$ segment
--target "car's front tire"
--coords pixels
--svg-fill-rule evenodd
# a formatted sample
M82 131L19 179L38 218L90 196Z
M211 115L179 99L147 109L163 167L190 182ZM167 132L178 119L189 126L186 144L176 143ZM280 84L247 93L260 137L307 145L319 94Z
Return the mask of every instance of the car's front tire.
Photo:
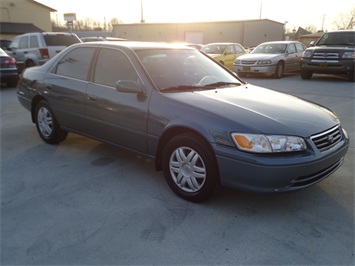
M281 62L279 62L276 67L275 72L273 76L275 77L273 78L279 79L283 77L284 71L284 64Z
M35 114L35 118L36 126L38 133L43 140L47 143L52 144L57 144L64 140L67 136L68 132L61 129L51 109L46 101L41 101L36 105Z
M208 143L198 136L191 133L185 133L177 136L168 142L164 149L163 156L163 171L167 182L170 188L180 197L189 201L196 202L204 201L210 198L219 184L218 169L215 156Z

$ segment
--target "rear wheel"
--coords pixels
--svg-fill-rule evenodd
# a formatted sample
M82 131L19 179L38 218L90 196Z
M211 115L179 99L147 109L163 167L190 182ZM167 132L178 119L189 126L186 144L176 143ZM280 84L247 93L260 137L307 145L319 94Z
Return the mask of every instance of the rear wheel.
M163 153L163 171L167 182L169 186L177 195L186 200L194 202L199 202L204 201L211 197L216 189L219 182L217 163L214 155L208 144L200 137L194 134L189 133L185 133L177 136L167 143Z
M40 101L37 105L35 110L36 126L38 132L40 136L46 143L53 144L57 144L64 140L67 136L68 132L61 129L51 109L46 101Z

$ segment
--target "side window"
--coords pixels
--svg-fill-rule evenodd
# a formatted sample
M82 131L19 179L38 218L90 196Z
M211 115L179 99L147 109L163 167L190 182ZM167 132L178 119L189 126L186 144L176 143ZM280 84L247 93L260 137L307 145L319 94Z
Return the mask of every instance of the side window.
M238 45L233 46L235 47L236 54L244 53L244 51L242 47Z
M295 53L296 51L295 45L292 43L291 43L288 48L288 53Z
M85 47L81 48L78 48L71 51L67 54L58 62L55 73L63 76L70 77L82 80L86 80L87 79L91 61L95 50L95 48Z
M25 37L21 37L20 40L19 45L19 49L23 49L28 48L28 36L23 36Z
M30 48L38 48L39 46L38 40L37 36L30 36Z
M235 54L234 45L228 45L226 50L226 54Z
M131 80L136 81L138 80L138 76L133 66L127 57L123 52L113 49L101 49L99 53L95 69L94 82L100 84L115 87L116 82L119 80Z
M299 43L296 43L297 54L298 53L302 53L305 49L303 45Z

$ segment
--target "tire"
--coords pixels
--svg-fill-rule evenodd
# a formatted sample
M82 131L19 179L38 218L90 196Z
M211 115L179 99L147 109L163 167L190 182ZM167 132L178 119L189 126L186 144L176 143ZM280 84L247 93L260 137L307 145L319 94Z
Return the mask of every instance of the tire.
M36 126L38 133L43 140L45 142L49 144L57 144L64 140L67 136L68 132L64 130L62 130L57 122L55 117L47 102L45 101L41 101L36 105L35 114L35 118Z
M350 82L354 82L355 80L355 75L354 71L353 71L349 73L349 80Z
M300 74L302 79L306 80L311 79L311 78L313 74L313 73L303 70L301 70Z
M30 60L26 62L25 67L25 68L29 68L37 65L33 62L35 61Z
M194 202L201 202L210 198L216 189L219 183L218 169L215 156L207 143L201 138L196 135L189 133L185 133L175 137L170 141L166 145L163 152L163 170L165 178L170 188L180 197L186 200Z
M281 62L279 62L276 67L275 72L273 76L274 78L278 79L282 78L282 77L284 73L284 64Z

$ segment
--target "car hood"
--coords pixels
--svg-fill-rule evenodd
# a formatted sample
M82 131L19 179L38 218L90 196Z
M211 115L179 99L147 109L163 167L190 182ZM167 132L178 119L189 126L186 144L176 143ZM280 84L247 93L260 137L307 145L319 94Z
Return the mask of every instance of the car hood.
M294 135L306 137L321 132L339 124L338 118L328 109L319 105L303 100L294 96L255 86L250 84L232 87L203 91L196 91L192 93L173 93L175 99L180 101L182 105L187 104L199 109L203 112L210 115L210 117L217 116L216 121L224 120L223 124L227 120L233 124L237 123L240 129L250 132L260 132L266 134L279 134Z
M281 54L245 54L247 55L243 55L239 57L238 58L238 59L243 60L265 60L272 59L283 55Z

